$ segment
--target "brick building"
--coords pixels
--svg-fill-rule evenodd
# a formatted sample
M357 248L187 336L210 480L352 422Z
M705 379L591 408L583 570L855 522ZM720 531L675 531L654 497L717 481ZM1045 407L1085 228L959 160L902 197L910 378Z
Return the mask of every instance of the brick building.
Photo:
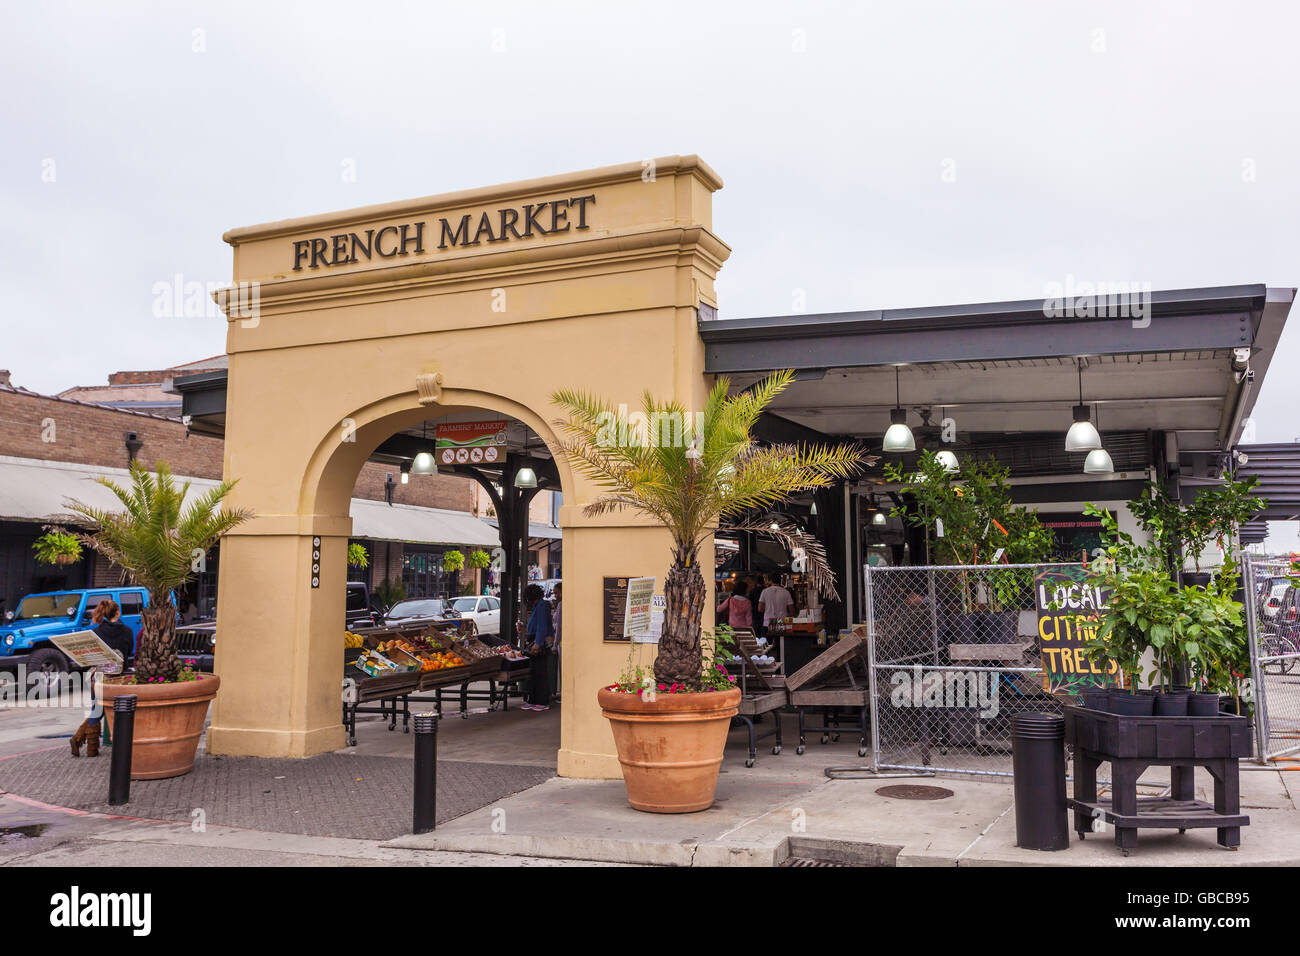
M100 586L117 582L119 571L89 552L81 563L63 567L36 564L31 546L47 524L58 522L68 496L110 508L115 499L92 479L99 474L123 480L132 457L151 469L162 459L200 491L221 480L223 464L223 439L194 432L178 419L162 413L84 401L69 396L88 393L85 389L69 390L59 396L47 396L11 386L6 375L0 376L0 595L11 610L24 593L68 587ZM350 570L349 578L377 587L385 580L401 581L410 596L450 595L471 582L469 571L458 576L442 573L442 554L451 548L493 550L499 541L496 529L479 515L475 482L455 475L410 476L405 484L390 466L368 461L358 474L351 508L356 538L370 554L370 567ZM205 617L214 610L219 554L213 553L194 587L193 597ZM164 373L116 373L115 393L120 397L124 388L157 387L157 383L126 380L123 376L147 379Z

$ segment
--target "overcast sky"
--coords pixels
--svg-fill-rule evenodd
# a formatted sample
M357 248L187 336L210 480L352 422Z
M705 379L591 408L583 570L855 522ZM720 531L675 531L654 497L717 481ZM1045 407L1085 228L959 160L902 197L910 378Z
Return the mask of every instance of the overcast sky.
M1293 3L1102 2L785 4L629 3L262 3L37 3L8 6L1 35L0 360L16 384L44 392L103 381L114 369L163 367L224 351L224 322L216 318L154 318L155 282L230 280L231 256L220 235L229 227L676 153L699 153L726 181L714 205L714 229L734 250L716 286L723 317L792 312L797 289L811 312L1042 297L1048 282L1145 280L1158 289L1245 283L1300 284L1300 85L1295 54L1300 17ZM1300 356L1300 315L1294 315L1255 411L1260 442L1300 438L1294 369Z

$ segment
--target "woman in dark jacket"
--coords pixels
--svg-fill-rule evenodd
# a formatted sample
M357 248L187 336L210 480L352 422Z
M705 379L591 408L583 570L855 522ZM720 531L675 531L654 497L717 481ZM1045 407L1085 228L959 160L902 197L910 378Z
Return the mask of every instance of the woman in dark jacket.
M544 711L549 709L550 690L549 665L550 645L554 634L550 603L544 600L542 588L534 583L526 588L525 598L530 611L526 625L527 651L532 657L530 669L530 700L521 709L532 711Z
M94 633L109 646L122 655L124 668L129 659L133 657L135 637L131 629L120 621L120 606L112 600L106 599L100 601L92 615L92 620L96 625L93 629Z
M120 606L109 598L100 601L92 613L93 631L103 642L122 656L123 663L118 673L125 669L126 664L133 654L135 638L132 630L120 621ZM96 718L86 718L71 739L72 756L79 756L82 743L86 744L86 756L91 757L98 756L100 744L100 721ZM92 674L92 711L95 707L93 695L93 678Z

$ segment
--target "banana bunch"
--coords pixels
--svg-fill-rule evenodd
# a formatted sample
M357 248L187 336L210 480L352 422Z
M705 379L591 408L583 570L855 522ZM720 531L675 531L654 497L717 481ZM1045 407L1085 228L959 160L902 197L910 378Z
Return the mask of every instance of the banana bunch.
M345 636L344 640L345 648L352 649L364 647L364 640L361 636L345 630Z

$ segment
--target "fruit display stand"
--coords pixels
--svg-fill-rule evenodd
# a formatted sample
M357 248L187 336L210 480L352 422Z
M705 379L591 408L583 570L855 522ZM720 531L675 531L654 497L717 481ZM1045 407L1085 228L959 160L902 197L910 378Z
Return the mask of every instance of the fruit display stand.
M397 627L360 628L345 632L342 717L350 746L356 746L356 714L376 714L388 720L388 730L395 730L398 717L402 718L404 732L409 733L409 696L419 690L466 680L470 675L469 666L452 666L450 649L459 635L474 635L473 621L455 620ZM396 665L391 671L369 672L358 665L366 662ZM426 647L428 658L418 656Z
M1177 828L1181 834L1189 828L1216 828L1218 845L1235 850L1240 844L1240 828L1249 825L1249 817L1240 813L1239 759L1253 754L1250 720L1227 714L1212 717L1130 716L1070 705L1064 708L1066 743L1074 749L1074 797L1067 802L1074 810L1074 825L1081 840L1098 818L1115 826L1115 842L1126 857L1137 845L1137 830L1144 828ZM1137 798L1137 780L1150 765L1171 767L1171 789L1169 797ZM1195 800L1194 771L1197 766L1206 768L1214 779L1214 804ZM1103 761L1111 764L1112 800L1100 800L1097 794L1097 768Z
M506 660L498 649L489 648L476 639L473 621L442 621L395 628L368 628L349 631L345 634L343 716L349 746L356 746L356 714L376 714L388 721L388 731L394 731L400 716L404 732L409 733L411 695L432 692L436 715L441 718L444 693L458 687L461 716L468 717L470 700L489 700L491 711L496 709L497 683L513 679L508 671L516 662ZM396 671L374 674L360 670L357 664L378 661L397 665ZM488 691L469 690L472 683L489 681ZM501 690L503 704L508 702L508 685ZM527 658L522 663L527 674Z

